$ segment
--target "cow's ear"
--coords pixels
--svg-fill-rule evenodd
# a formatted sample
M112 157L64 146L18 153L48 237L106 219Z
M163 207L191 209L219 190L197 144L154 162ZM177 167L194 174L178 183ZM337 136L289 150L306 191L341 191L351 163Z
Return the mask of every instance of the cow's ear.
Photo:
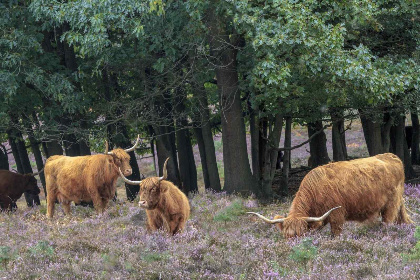
M168 191L168 186L166 184L162 184L161 182L160 186L160 190L162 194L163 193L167 191Z
M283 231L283 223L279 223L275 224L277 228L281 231ZM284 216L277 215L272 219L279 219L284 218Z

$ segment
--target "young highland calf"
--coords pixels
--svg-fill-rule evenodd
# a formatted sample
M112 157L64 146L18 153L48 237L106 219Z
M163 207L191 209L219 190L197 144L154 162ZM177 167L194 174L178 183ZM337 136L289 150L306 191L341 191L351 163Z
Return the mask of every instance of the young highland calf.
M152 177L144 179L140 181L130 181L120 172L120 174L126 183L134 185L140 185L140 196L139 207L146 209L148 220L148 228L153 231L162 228L171 234L175 234L183 230L190 213L190 208L188 200L184 193L172 183L166 180L167 176L167 165L169 158L164 162L163 177Z
M71 200L78 204L82 201L88 202L92 201L96 210L100 213L104 211L110 199L114 197L116 189L116 182L119 176L119 169L124 170L124 175L129 176L133 172L129 163L130 159L128 152L133 151L139 142L139 136L134 146L125 150L118 148L109 152L107 147L105 154L72 157L64 156L53 156L47 159L45 167L45 171L47 195L47 217L53 218L55 203L57 199L62 204L65 214L70 214L70 206Z
M259 214L252 212L247 212L256 215L268 223L276 224L286 237L300 236L310 229L320 228L330 223L333 235L340 235L344 221L363 221L372 219L380 214L384 223L413 223L407 214L403 201L404 183L404 170L402 162L395 154L387 153L367 158L332 163L312 169L304 178L293 201L288 217L277 216L270 220Z

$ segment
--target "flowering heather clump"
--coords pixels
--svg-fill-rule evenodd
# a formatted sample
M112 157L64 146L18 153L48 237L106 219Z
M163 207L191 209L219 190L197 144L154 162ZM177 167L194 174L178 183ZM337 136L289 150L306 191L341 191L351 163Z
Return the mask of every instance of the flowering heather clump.
M92 208L72 207L72 217L64 216L60 207L55 218L49 221L45 215L45 206L33 208L21 208L12 213L0 213L0 279L366 279L416 279L420 273L415 247L419 239L415 225L393 225L346 223L340 236L332 238L328 226L320 231L311 232L302 237L285 240L275 226L262 223L244 213L248 211L256 211L271 217L287 212L291 200L262 206L253 197L243 198L223 193L207 192L190 196L191 216L183 232L172 237L163 231L147 232L145 211L137 207L134 203L119 201L113 202L103 214L97 215ZM418 187L409 185L406 191L405 200L411 216L416 225L420 223Z

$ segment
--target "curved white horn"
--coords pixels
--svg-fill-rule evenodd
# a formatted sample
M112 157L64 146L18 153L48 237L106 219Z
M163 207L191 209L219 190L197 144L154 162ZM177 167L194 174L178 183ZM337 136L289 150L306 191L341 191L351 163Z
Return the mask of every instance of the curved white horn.
M246 212L249 214L253 214L257 216L261 219L267 223L274 224L279 223L283 223L285 219L286 218L275 219L271 220L265 217L260 214L253 212Z
M112 155L113 153L114 152L109 152L109 145L107 140L105 140L105 153L103 154Z
M166 180L167 178L167 163L169 159L169 157L168 157L165 162L163 168L163 176L161 177L159 177L159 181Z
M126 178L121 171L119 167L118 171L119 170L120 175L126 183L133 185L138 185L141 183L141 179L140 181L132 181Z
M340 206L333 208L326 212L323 216L319 217L309 217L304 220L307 222L317 222L325 220L330 214L333 210L335 210L339 208L341 208L341 206Z
M133 147L132 147L128 149L123 150L128 153L129 152L134 151L140 140L140 135L138 135L136 142Z

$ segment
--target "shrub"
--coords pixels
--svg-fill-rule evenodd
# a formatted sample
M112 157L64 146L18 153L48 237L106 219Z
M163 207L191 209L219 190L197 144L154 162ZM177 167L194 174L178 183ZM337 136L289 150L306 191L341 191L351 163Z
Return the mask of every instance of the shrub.
M414 235L417 241L417 242L414 248L412 249L411 250L409 254L403 254L403 258L407 261L415 261L420 260L420 227L418 226L417 225L416 230Z
M29 249L28 250L31 255L35 257L42 257L47 258L49 259L53 257L55 253L54 248L50 245L48 241L42 240L43 241L39 241L36 245L29 247Z
M297 262L303 263L307 263L308 261L313 259L316 255L318 250L313 244L311 238L305 238L301 243L293 247L292 250L291 255L290 253L289 258Z
M231 204L220 210L216 212L213 219L216 221L223 221L225 222L230 221L237 220L237 217L245 213L246 211L245 207L243 203L242 199L239 198L234 200Z
M0 246L0 262L5 269L7 264L10 260L14 259L13 258L13 254L11 248L8 246Z

